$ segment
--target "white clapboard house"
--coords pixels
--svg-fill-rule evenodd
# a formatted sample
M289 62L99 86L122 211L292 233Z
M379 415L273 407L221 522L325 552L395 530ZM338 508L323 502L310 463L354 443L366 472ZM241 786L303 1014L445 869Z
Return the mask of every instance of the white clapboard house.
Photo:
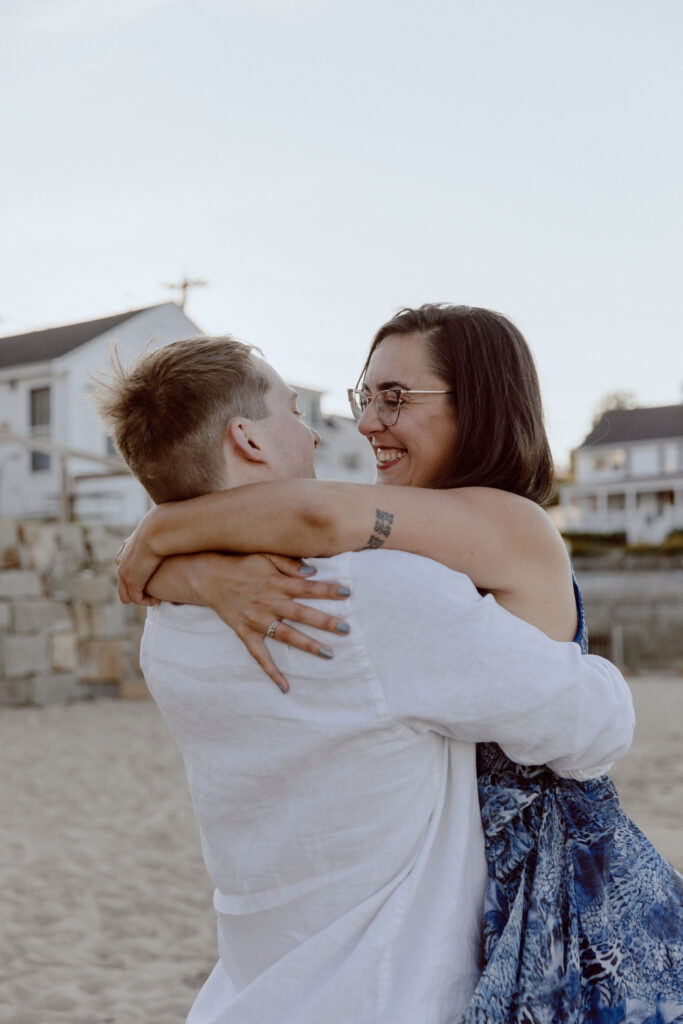
M625 533L628 543L660 544L672 531L683 530L683 404L669 406L629 409L615 409L604 413L580 446L573 453L574 480L560 485L559 525L565 532Z
M69 514L81 520L133 525L149 506L149 499L116 454L111 440L98 420L88 396L92 388L91 373L106 366L114 342L124 364L148 347L155 348L179 339L204 333L177 304L168 302L107 317L0 338L0 517L51 519ZM299 389L301 406L323 438L316 462L320 477L354 480L373 480L374 464L369 445L357 433L350 417L324 417L321 410L321 393L311 389ZM28 446L25 439L36 437L36 448ZM74 457L74 452L100 459ZM39 437L46 447L39 448Z

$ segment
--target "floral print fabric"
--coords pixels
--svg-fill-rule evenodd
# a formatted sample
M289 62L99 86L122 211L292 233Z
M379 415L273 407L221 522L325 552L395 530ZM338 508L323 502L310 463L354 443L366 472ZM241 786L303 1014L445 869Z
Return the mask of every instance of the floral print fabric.
M510 761L495 744L483 744L478 747L479 796L485 836L488 876L485 905L483 973L462 1024L683 1024L683 879L621 811L613 783L608 776L583 782L560 778L544 767L522 767ZM575 584L581 626L576 639L587 652L587 638L578 590Z

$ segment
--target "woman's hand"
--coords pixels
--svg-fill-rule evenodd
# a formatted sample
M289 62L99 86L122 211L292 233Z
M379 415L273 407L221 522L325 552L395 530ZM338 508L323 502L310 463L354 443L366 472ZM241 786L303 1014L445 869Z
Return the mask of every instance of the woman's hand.
M125 604L132 603L150 606L158 602L144 591L146 586L162 562L162 558L155 554L151 549L148 538L150 519L157 509L153 509L145 515L131 535L125 539L115 557L119 577L118 594L120 601Z
M158 599L205 605L212 608L238 635L254 658L285 694L289 691L289 684L272 659L265 642L270 627L274 628L273 639L326 659L333 653L311 637L285 622L279 621L283 619L340 634L349 633L348 624L341 618L329 615L299 602L303 598L342 600L350 595L348 588L338 584L318 582L307 579L306 566L298 559L268 554L237 556L210 552L167 559L148 585L153 597L146 597L144 604Z

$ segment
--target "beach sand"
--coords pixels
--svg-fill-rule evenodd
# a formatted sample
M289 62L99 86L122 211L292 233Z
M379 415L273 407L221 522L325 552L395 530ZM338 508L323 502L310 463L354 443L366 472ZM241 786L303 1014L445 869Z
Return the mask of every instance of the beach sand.
M0 719L0 886L2 893L0 931L0 1022L9 1024L181 1024L199 988L217 958L210 884L205 871L180 754L153 703L103 700L44 708L3 709ZM683 721L683 679L649 676L631 680L639 723L633 749L613 772L625 810L679 869L683 869L683 767L680 756Z

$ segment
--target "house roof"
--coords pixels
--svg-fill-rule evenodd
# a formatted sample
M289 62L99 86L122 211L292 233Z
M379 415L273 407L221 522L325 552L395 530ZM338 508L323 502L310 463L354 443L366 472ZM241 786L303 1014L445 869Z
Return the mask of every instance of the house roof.
M57 358L75 349L141 313L168 303L161 303L154 306L143 307L107 317L0 338L0 368L46 361Z
M579 447L584 448L604 444L614 444L668 438L683 437L683 404L669 406L629 409L615 409L605 412Z

